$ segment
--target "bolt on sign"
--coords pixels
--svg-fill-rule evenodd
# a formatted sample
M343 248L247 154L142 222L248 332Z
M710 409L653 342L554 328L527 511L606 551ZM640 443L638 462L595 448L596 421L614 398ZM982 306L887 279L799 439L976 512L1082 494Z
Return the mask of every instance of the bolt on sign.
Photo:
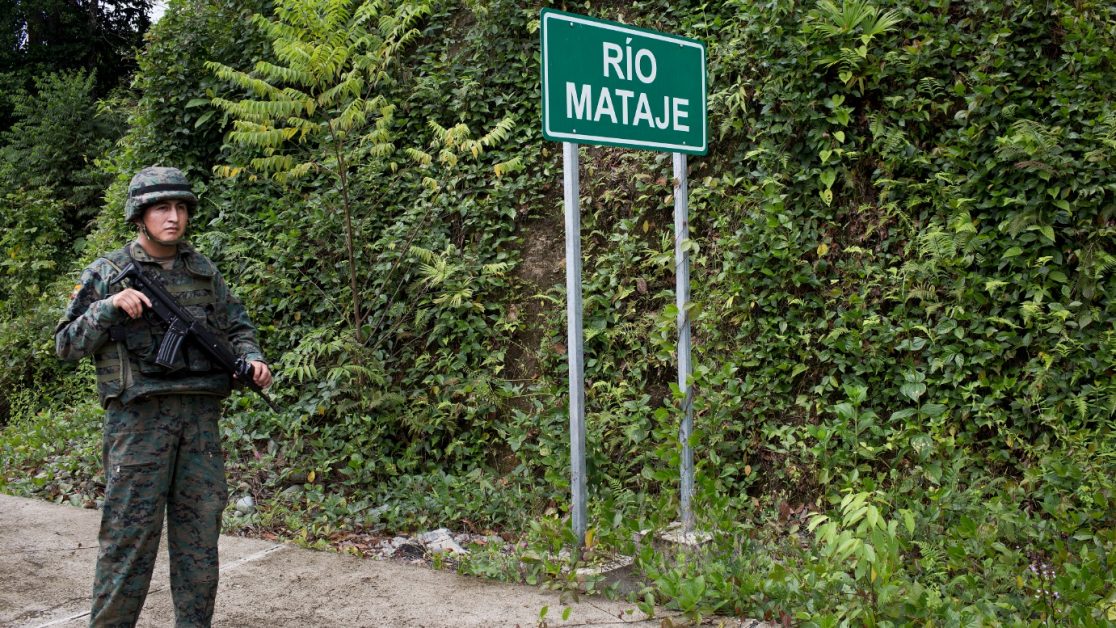
M607 145L700 155L707 153L705 45L696 40L544 8L541 13L543 136L552 141Z

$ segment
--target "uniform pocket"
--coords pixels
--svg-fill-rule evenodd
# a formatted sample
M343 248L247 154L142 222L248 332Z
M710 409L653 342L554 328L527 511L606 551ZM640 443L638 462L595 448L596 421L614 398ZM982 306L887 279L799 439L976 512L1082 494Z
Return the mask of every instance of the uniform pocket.
M145 324L132 323L127 325L124 330L124 342L129 351L141 358L146 358L154 355L154 338L149 325Z
M125 481L130 482L134 482L139 479L148 478L158 473L160 466L160 462L124 462L114 465L110 470L110 480L118 482Z
M185 359L187 368L192 372L208 372L214 369L207 353L194 340L190 340L184 345L185 349ZM185 306L185 308L195 321L206 324L206 308L201 306Z
M152 324L145 319L141 319L128 325L125 329L124 343L129 353L137 358L140 373L147 375L162 375L177 369L183 368L187 365L180 352L169 369L155 363L158 350L163 338L163 334L153 332Z
M105 461L106 481L106 508L115 513L113 519L120 525L146 527L156 525L160 521L170 477L170 464L173 457L171 436L163 429L142 429L135 431L106 432L106 457ZM112 422L106 422L106 430L120 426L123 422L132 423L137 427L145 423L148 417L114 415Z
M229 317L227 309L223 304L215 304L207 306L209 319L211 326L222 333L226 333L231 326L231 320Z
M187 345L185 350L187 365L191 372L207 372L214 370L211 362L207 354L199 347L192 342Z

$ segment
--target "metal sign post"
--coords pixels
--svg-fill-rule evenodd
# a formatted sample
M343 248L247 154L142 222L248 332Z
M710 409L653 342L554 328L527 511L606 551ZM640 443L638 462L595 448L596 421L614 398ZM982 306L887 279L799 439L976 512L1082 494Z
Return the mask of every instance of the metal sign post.
M586 473L585 440L584 341L582 317L581 255L579 211L579 160L578 145L571 142L564 142L563 147L566 261L567 313L568 336L567 341L571 466L572 520L579 547L583 546L586 532Z
M673 153L676 292L678 340L678 385L683 397L682 405L683 415L680 430L680 439L682 448L680 502L681 517L684 533L693 532L694 519L692 505L692 498L694 490L694 468L691 438L693 427L693 394L689 380L692 371L691 360L691 327L689 315L690 295L689 257L686 245L689 238L688 225L688 201L687 156L681 153Z

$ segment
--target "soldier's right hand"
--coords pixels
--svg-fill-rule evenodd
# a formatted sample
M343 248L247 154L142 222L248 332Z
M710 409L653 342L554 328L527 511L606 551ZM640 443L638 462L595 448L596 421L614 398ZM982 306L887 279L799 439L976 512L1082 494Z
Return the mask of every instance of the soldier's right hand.
M134 319L138 318L142 315L144 306L151 307L151 301L146 295L139 291L132 288L128 288L112 297L112 305L118 309L122 310L130 317Z

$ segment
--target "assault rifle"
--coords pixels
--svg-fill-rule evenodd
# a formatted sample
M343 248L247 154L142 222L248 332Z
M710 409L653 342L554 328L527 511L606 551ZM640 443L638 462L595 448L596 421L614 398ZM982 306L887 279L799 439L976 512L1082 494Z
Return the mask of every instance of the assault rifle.
M234 376L236 380L259 394L272 410L278 413L280 409L253 379L253 366L242 357L236 355L226 341L214 333L202 322L196 319L178 303L172 295L156 280L152 278L133 262L128 264L110 281L110 285L129 279L132 287L146 295L151 302L151 311L168 326L156 356L155 364L170 368L179 354L183 341L189 338L216 363Z

